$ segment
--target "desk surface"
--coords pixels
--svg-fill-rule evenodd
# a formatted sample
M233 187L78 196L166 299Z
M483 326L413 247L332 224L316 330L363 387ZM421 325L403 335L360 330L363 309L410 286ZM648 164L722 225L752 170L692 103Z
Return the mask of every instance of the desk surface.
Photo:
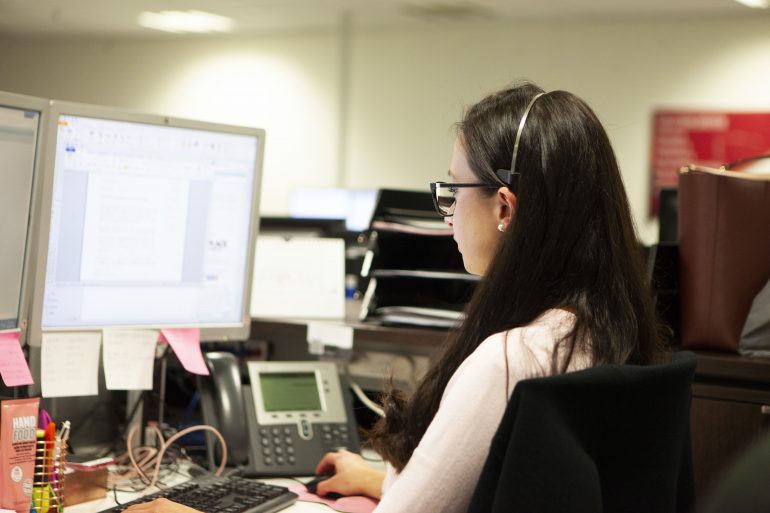
M418 347L431 352L442 344L447 336L447 330L424 328L386 326L349 320L341 321L314 321L319 322L341 323L353 327L354 331L354 343L363 345L380 344L390 345L407 344L412 347ZM303 320L279 319L253 319L251 326L251 339L296 339L307 340L307 326L309 321Z

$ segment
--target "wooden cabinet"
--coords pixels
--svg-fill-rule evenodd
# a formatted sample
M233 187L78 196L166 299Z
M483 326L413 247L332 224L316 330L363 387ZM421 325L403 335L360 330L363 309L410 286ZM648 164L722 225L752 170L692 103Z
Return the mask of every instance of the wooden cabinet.
M692 413L691 418L693 458L696 493L699 498L706 496L734 460L764 433L770 433L770 360L749 358L734 355L702 352L698 353L698 366L693 387Z

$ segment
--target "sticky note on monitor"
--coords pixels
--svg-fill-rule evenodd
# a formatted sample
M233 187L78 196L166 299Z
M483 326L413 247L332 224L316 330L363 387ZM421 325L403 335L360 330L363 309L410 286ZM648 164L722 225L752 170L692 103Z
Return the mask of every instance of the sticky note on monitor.
M33 384L33 379L19 342L20 335L20 331L11 331L13 332L0 333L0 374L5 385L9 387Z

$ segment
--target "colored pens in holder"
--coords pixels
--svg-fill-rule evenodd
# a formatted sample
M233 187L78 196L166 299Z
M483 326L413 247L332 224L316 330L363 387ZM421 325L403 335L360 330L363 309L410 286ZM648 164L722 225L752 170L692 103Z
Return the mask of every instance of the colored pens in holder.
M32 513L59 513L64 511L64 474L67 442L58 436L53 436L39 433L44 430L38 430L38 436L36 440L36 452L32 496Z

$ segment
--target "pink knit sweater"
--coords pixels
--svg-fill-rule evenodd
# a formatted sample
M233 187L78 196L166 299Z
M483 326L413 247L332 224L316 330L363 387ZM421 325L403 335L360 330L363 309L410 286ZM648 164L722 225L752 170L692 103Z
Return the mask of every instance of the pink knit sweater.
M406 467L398 474L389 465L383 487L383 497L374 513L436 512L449 513L466 511L494 435L516 382L522 379L550 374L552 352L556 342L569 332L574 323L574 315L564 310L549 310L528 326L492 335L484 341L460 366L447 384L438 411ZM575 355L568 370L578 370L588 366L588 358L584 355ZM506 391L506 357L509 387Z

